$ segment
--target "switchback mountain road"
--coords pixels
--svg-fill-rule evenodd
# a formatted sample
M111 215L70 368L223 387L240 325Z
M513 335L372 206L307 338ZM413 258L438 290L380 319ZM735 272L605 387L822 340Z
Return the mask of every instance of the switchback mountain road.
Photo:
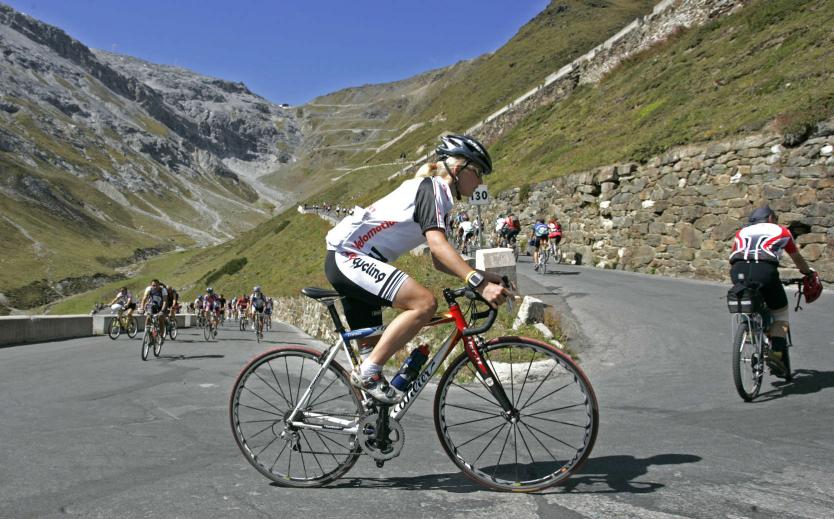
M364 456L344 478L322 489L292 489L275 486L248 464L235 444L229 424L228 401L234 380L246 361L265 349L285 344L321 345L290 326L277 324L260 345L252 332L239 332L230 324L221 328L217 342L205 343L195 329L181 329L179 339L165 342L160 359L139 360L140 340L88 338L0 349L0 517L167 517L404 517L605 517L661 518L832 517L834 510L834 342L831 328L834 299L829 293L791 316L795 346L792 356L796 376L792 384L767 376L759 399L745 404L735 393L731 376L730 319L723 300L727 287L720 284L560 265L544 276L536 274L524 255L518 271L521 290L556 306L599 399L601 424L595 447L585 467L560 487L529 495L490 492L465 479L441 449L432 420L433 387L429 387L404 418L405 442L403 453L380 469Z

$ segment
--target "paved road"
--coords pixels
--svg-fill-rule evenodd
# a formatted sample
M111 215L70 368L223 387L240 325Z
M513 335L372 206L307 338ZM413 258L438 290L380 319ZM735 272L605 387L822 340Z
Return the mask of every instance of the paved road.
M266 346L231 328L221 330L219 343L203 343L192 330L182 330L178 341L165 344L162 359L140 361L138 340L95 338L0 349L0 439L0 517L357 517L397 515L401 517L832 517L834 497L834 345L829 334L834 298L826 295L794 318L796 383L782 386L766 383L765 394L755 403L745 404L735 395L730 374L729 320L721 301L725 290L719 285L565 266L546 276L533 275L528 263L521 263L521 287L563 308L567 327L575 323L574 342L582 346L582 362L598 393L602 423L595 450L584 470L562 488L535 495L510 495L483 491L462 477L443 453L431 423L430 393L417 402L404 421L407 441L402 455L379 471L369 459L361 459L345 479L326 489L294 490L272 486L246 462L237 449L228 424L227 401L234 378L247 359L271 345L314 342L285 325L268 334Z

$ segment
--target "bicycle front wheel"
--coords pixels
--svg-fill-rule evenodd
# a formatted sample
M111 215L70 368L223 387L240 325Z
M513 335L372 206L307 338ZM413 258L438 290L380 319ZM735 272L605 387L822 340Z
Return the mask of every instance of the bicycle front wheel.
M121 328L120 321L118 317L113 317L111 320L109 325L107 329L108 336L113 340L117 339L121 333Z
M153 353L155 357L160 357L161 349L164 341L165 333L161 330L157 330L157 332L153 346Z
M310 348L292 346L272 350L259 355L245 366L234 385L230 401L230 421L235 440L246 458L258 471L281 486L298 487L314 487L324 485L340 477L350 469L357 460L361 449L354 435L333 432L336 428L356 425L362 413L361 394L350 384L347 372L338 364L333 361L321 375L306 406L297 414L295 420L328 428L319 430L297 428L285 422L321 368L322 357L320 352Z
M143 338L141 348L141 358L144 362L147 360L151 345L152 339L150 331L146 328Z
M551 345L531 339L515 337L493 339L479 347L484 359L499 379L515 411L506 414L477 373L477 369L465 353L455 359L439 383L434 402L435 425L439 439L450 459L472 480L492 490L523 492L537 491L562 482L579 468L589 456L595 442L599 421L597 400L589 380L571 358Z
M751 330L747 320L742 320L738 325L734 334L732 359L733 367L733 378L736 389L740 397L747 402L752 401L758 394L761 388L764 371L764 360L760 347L753 338L755 327Z
M209 322L208 323L207 321L203 327L203 336L205 341L209 341L211 340L212 332L211 326Z

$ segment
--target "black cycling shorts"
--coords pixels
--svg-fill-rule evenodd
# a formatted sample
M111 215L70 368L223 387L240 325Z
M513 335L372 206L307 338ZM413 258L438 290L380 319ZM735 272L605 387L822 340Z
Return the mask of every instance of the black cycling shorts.
M778 310L788 306L788 301L786 293L779 277L778 267L775 263L764 262L742 261L737 261L731 265L731 278L733 283L738 284L746 281L761 284L760 291L768 308L772 310Z
M409 279L407 275L390 265L365 255L357 255L349 256L344 253L338 253L334 251L327 251L325 265L325 274L334 289L342 295L342 306L350 329L373 327L382 325L382 307L391 307L399 288Z
M126 310L135 310L137 306L135 302L131 301L131 302L127 304L124 308Z

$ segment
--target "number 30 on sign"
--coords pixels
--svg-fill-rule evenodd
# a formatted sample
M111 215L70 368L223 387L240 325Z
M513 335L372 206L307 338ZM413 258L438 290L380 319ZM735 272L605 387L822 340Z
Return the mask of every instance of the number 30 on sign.
M487 205L490 203L487 185L483 184L478 186L469 199L469 203L472 205Z

